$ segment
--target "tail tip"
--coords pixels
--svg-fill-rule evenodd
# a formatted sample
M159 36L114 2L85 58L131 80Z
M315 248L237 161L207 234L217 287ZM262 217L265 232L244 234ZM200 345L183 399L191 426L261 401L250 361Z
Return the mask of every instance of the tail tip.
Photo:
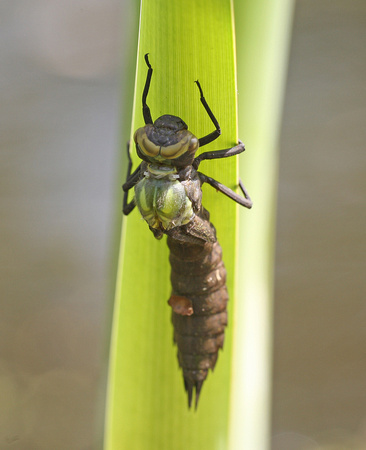
M184 383L185 389L188 395L188 408L191 409L193 397L195 391L195 411L197 410L200 394L203 384L203 380L196 380L194 381L190 379L186 378L184 378Z

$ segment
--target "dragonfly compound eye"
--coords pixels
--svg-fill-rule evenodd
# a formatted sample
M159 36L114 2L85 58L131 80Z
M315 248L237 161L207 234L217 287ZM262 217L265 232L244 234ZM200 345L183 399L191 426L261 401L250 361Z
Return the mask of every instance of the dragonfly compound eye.
M180 140L175 144L167 146L161 147L161 155L166 159L175 159L181 156L186 153L194 155L198 147L198 139L188 131L184 131L179 133Z
M190 164L199 146L199 141L192 133L185 129L175 131L165 128L157 128L153 125L150 124L137 130L134 135L134 139L140 154L139 155L143 159L154 160L158 162L169 161L182 157L184 160L185 164ZM187 157L189 160L185 161Z
M138 147L141 153L147 157L154 158L158 156L160 152L160 146L151 141L148 136L148 132L152 127L152 125L147 125L147 126L140 128L135 132L134 136L134 140Z

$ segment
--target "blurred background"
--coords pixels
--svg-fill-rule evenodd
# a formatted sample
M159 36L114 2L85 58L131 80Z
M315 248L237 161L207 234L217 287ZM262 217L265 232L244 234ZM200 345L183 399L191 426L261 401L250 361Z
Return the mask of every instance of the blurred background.
M121 215L121 185L124 174L119 153L129 131L130 117L122 115L121 104L132 102L133 87L126 83L128 71L133 71L137 38L132 32L138 20L137 2L116 0L32 0L3 0L0 4L0 126L1 274L0 283L0 449L38 450L101 449L106 377L118 225ZM272 448L276 450L335 449L366 449L366 283L365 268L366 242L366 82L366 4L364 0L297 0L296 4L280 146L280 172L278 206L275 292L272 432Z
M277 222L274 331L273 418L274 449L366 449L366 176L366 2L362 0L297 0L296 4L280 145L280 168Z

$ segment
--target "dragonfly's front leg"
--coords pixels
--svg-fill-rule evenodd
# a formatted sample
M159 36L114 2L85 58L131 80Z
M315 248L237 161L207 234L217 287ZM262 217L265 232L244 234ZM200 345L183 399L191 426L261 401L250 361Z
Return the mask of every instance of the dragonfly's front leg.
M130 142L128 140L127 145L128 164L126 180L122 187L124 192L123 203L123 214L128 215L135 207L136 205L134 197L129 203L128 200L128 191L138 182L141 170L141 162L135 171L131 175L132 165L132 161L129 150L130 146Z

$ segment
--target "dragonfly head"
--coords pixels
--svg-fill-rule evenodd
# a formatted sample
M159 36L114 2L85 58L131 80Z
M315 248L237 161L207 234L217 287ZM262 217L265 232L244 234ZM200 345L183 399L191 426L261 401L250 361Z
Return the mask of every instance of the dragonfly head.
M199 143L198 139L189 131L185 122L177 116L169 115L163 115L156 120L153 124L149 124L137 130L134 135L138 156L145 161L182 168L191 165L194 159Z

